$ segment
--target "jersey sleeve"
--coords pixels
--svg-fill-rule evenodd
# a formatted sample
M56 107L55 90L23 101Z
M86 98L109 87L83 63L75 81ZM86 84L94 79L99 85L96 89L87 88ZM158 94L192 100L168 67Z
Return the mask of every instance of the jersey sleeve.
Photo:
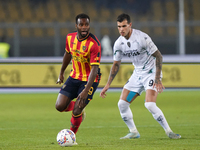
M67 53L70 53L69 42L70 44L69 38L70 37L66 36L66 42L65 49Z
M93 44L93 46L91 47L90 54L90 65L99 65L100 64L101 54L101 45L99 45L97 43Z
M118 38L117 42L116 40L113 47L113 60L116 61L120 61L122 59L123 55L122 48L120 44L121 44Z
M145 43L146 47L146 51L147 50L149 54L153 54L154 52L158 50L157 46L156 46L150 37L146 34L144 34Z

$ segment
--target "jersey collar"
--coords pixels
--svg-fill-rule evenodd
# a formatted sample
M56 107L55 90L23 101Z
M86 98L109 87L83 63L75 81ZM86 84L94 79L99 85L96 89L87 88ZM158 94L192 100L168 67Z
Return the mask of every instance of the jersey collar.
M87 36L81 39L78 38L78 33L77 31L77 36L76 36L78 40L78 41L82 41L88 38L88 37L90 33L89 31L87 35Z

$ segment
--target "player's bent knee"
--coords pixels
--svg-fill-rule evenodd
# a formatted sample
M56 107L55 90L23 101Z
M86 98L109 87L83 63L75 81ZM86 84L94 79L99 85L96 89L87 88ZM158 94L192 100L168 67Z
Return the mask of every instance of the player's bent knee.
M66 104L65 104L60 101L58 99L55 105L55 108L59 111L61 112L65 110L66 108Z
M64 109L61 105L57 104L56 103L55 107L57 110L61 112L65 110Z
M120 99L118 102L118 107L120 111L121 112L122 112L126 111L130 104L129 103L125 101Z
M145 102L144 104L145 106L150 112L154 110L153 109L156 105L156 103L154 102Z
M120 99L118 102L118 108L121 109L123 108L123 101Z
M118 105L120 113L121 116L124 121L127 121L133 118L132 113L129 106L131 104L126 101L120 99L118 103Z

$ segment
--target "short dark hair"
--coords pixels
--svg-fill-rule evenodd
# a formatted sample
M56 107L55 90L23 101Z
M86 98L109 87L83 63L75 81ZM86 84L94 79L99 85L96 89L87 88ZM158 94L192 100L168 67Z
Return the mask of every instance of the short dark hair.
M130 16L127 14L123 13L121 14L117 17L117 21L120 22L125 21L123 20L127 20L128 23L132 22L131 21Z
M84 18L88 18L90 23L90 17L86 14L82 13L76 16L76 21L75 19L76 23L77 25L78 23L78 19Z

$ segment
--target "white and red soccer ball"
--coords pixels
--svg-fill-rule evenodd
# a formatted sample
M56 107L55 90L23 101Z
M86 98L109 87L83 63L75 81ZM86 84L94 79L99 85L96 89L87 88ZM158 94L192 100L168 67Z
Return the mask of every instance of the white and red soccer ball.
M76 141L76 137L74 132L69 129L64 129L60 131L57 135L57 141L59 145L63 147L66 146L73 146Z

